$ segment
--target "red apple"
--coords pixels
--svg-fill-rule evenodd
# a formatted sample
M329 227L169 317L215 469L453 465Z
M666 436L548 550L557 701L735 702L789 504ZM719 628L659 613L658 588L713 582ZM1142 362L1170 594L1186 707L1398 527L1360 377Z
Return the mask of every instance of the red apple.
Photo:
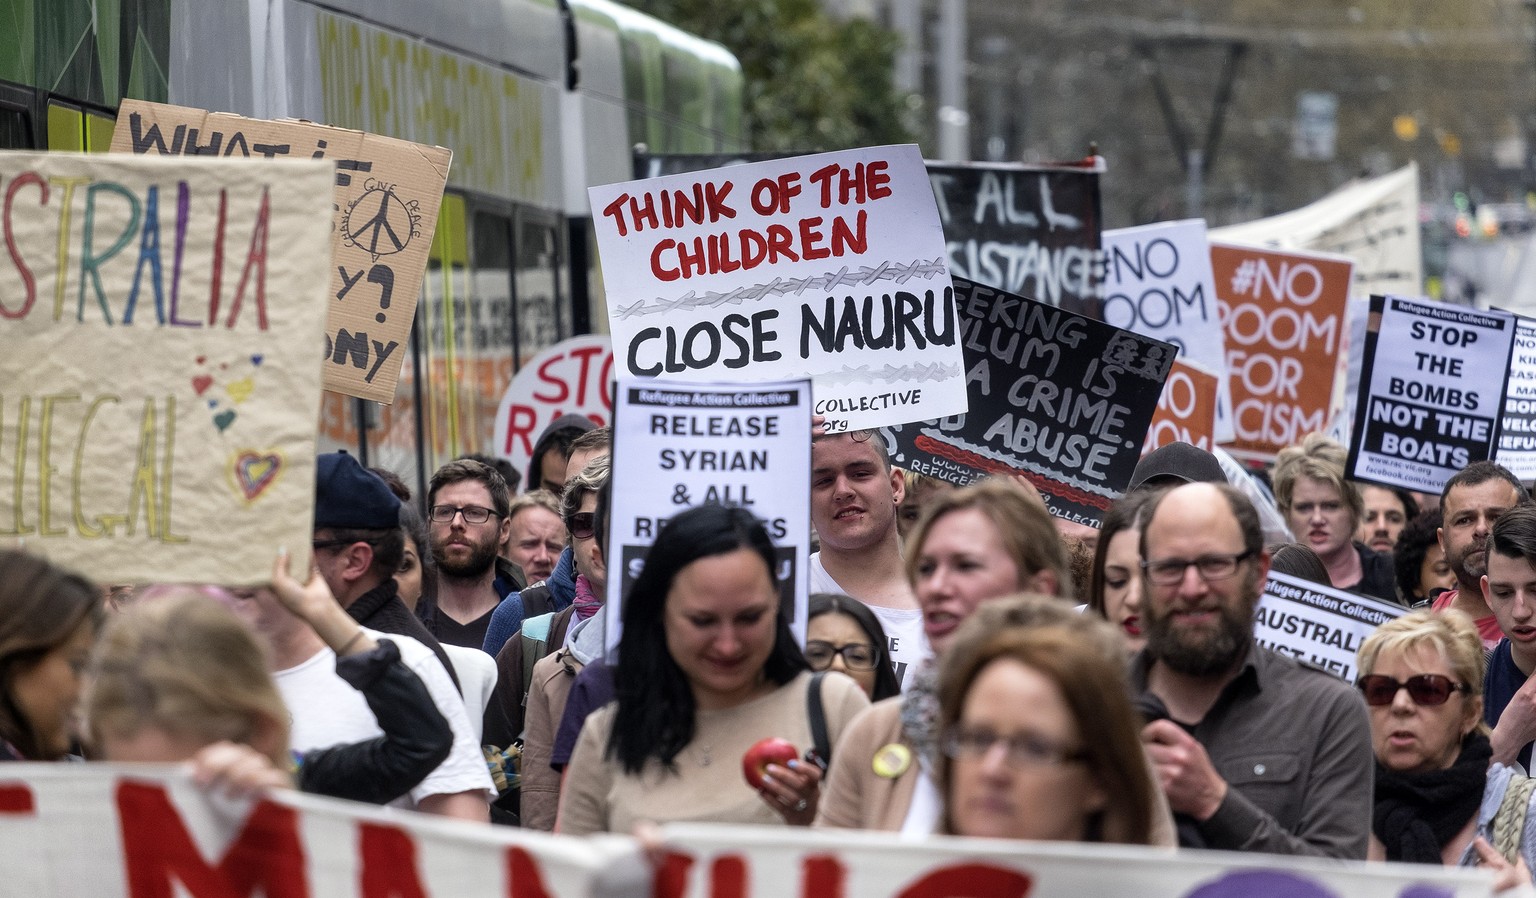
M742 758L742 768L745 779L755 790L762 791L764 784L763 779L769 764L787 765L789 761L798 759L799 753L795 746L786 740L776 737L769 737L759 741L749 748Z

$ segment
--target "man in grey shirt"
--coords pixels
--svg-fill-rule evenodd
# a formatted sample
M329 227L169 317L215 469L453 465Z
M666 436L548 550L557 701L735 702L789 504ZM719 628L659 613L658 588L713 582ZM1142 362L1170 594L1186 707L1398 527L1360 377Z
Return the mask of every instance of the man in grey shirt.
M1373 761L1366 705L1355 690L1332 675L1257 646L1251 629L1269 565L1256 512L1247 498L1226 485L1196 483L1174 488L1153 502L1142 535L1144 616L1149 642L1133 661L1132 680L1152 718L1141 736L1174 812L1182 846L1365 859L1372 811Z

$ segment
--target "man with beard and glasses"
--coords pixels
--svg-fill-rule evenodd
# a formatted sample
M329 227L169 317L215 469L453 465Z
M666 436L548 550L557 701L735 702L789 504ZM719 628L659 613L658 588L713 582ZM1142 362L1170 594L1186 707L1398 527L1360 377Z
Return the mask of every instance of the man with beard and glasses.
M1446 482L1441 497L1442 523L1438 536L1445 560L1456 577L1457 588L1441 594L1432 604L1432 609L1456 608L1475 620L1485 649L1492 650L1504 636L1494 612L1484 597L1480 581L1487 572L1486 542L1495 522L1506 510L1530 502L1528 493L1511 471L1491 461L1479 461L1465 467Z
M1371 820L1373 765L1368 717L1361 695L1337 677L1256 645L1251 630L1269 566L1257 512L1245 496L1225 484L1195 483L1173 488L1152 501L1142 533L1143 617L1148 643L1133 659L1132 683L1151 719L1141 735L1176 818L1182 847L1365 859Z
M495 587L495 566L499 548L510 531L508 491L504 479L493 468L473 460L461 459L443 465L431 478L428 495L431 550L437 569L436 594L437 611L433 621L434 635L444 643L480 649L493 612L504 598Z

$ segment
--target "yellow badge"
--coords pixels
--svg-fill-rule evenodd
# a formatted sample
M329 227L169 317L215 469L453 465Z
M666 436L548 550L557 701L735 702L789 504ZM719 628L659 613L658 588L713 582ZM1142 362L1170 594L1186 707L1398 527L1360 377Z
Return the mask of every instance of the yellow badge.
M899 743L890 743L878 750L874 756L872 766L874 773L883 778L894 779L899 777L909 769L912 761L912 753L908 747Z

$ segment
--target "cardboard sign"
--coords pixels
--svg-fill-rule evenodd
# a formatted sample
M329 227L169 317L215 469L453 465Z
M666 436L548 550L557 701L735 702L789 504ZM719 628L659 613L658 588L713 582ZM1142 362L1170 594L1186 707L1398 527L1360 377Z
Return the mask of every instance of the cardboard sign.
M965 397L953 302L938 216L916 146L893 146L776 160L590 189L618 368L632 377L706 383L728 377L749 381L814 378L816 413L825 415L829 433L935 418L964 411Z
M1257 610L1254 628L1255 639L1262 646L1332 672L1347 682L1354 683L1357 678L1357 653L1361 645L1379 625L1407 613L1408 609L1392 603L1320 585L1278 572L1271 572Z
M943 223L949 267L955 276L1060 307L1077 314L1101 319L1103 291L1102 274L1100 180L1102 164L1098 160L1084 165L988 165L929 163L928 171Z
M1002 840L931 836L919 840L894 834L832 829L671 824L663 828L663 866L654 898L825 898L1081 898L1085 896L1154 896L1162 898L1467 898L1489 894L1492 875L1483 870L1412 864L1372 863L1233 852L1158 849L1142 846Z
M1176 345L1182 361L1194 363L1215 374L1219 390L1216 433L1218 442L1234 438L1223 333L1219 317L1204 220L1196 219L1106 231L1103 236L1106 271L1102 321Z
M613 486L608 545L608 604L606 646L618 646L623 603L656 536L672 516L698 504L719 504L745 508L761 519L778 552L779 566L774 573L791 627L803 644L808 601L809 493L810 473L810 383L803 381L738 384L688 384L620 378L614 412Z
M1420 207L1417 164L1411 163L1400 170L1374 178L1355 181L1305 207L1271 217L1211 230L1210 239L1226 243L1261 245L1277 249L1322 252L1348 257L1353 263L1352 295L1420 293L1423 281L1419 213Z
M1171 442L1186 442L1208 452L1214 450L1218 389L1218 377L1201 367L1179 358L1175 362L1164 385L1143 445L1143 455Z
M600 426L608 424L612 416L613 354L609 338L604 335L584 335L565 340L542 351L518 371L502 396L495 422L495 453L508 460L520 471L527 472L534 445L547 426L559 417L569 414L584 415Z
M1437 494L1450 477L1471 462L1492 458L1498 444L1516 321L1515 315L1495 310L1474 310L1393 296L1371 298L1371 316L1363 357L1363 369L1348 466L1351 478Z
M1328 425L1338 356L1344 336L1351 263L1345 259L1306 253L1292 253L1211 243L1211 260L1225 338L1235 437L1226 447L1233 456L1271 462L1279 450Z
M1524 481L1536 480L1536 320L1518 317L1507 383L1507 394L1503 408L1501 433L1495 459Z
M95 764L8 764L0 781L0 868L6 872L6 894L36 898L165 898L176 894L196 898L334 896L338 898L408 895L424 898L610 898L648 894L651 875L634 840L625 837L567 838L508 827L492 827L276 789L258 803L229 801L198 789L184 770L167 766ZM81 858L81 845L90 845L90 859Z
M0 328L6 371L0 391L0 544L24 547L104 583L184 581L241 584L267 581L276 549L308 546L311 531L315 429L320 399L320 363L312 350L323 336L332 164L307 160L258 165L240 160L152 159L110 155L0 154L0 181L5 187L4 241L10 252L0 263Z
M145 155L325 159L335 162L333 196L334 228L328 235L334 257L327 300L328 320L323 340L325 388L389 405L394 399L451 159L449 150L356 131L297 121L271 121L127 99L121 106L110 150Z
M895 465L962 485L989 474L1024 474L1036 485L1054 516L1094 526L1130 481L1160 394L1177 352L1174 346L1045 304L956 278L955 289L966 362L970 412L947 419L892 428Z

